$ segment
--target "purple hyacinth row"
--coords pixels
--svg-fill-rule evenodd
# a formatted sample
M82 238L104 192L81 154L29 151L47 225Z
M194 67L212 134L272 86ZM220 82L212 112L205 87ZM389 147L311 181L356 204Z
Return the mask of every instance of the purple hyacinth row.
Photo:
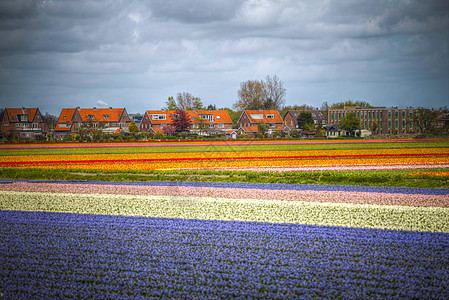
M196 182L174 181L132 181L116 182L94 181L38 180L24 180L0 179L0 183L7 183L19 181L28 182L48 182L66 184L71 184L75 183L79 184L114 185L125 185L148 186L157 186L178 187L182 186L189 187L202 187L225 188L255 189L270 190L306 190L313 191L358 192L381 193L417 194L424 195L449 195L449 189L445 188L426 188L404 187L361 186L347 185L322 185L300 184L270 183L249 183L227 182Z
M430 298L447 299L449 295L447 288L449 281L449 234L437 233L281 224L131 217L34 212L0 211L0 278L0 289L4 298L134 298L281 298Z

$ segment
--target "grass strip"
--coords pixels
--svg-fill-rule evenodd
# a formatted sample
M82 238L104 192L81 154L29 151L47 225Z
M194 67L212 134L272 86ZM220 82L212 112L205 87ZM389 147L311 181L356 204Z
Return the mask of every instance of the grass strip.
M368 170L346 171L316 171L268 172L213 170L176 170L162 171L162 170L110 172L86 170L40 169L27 169L5 168L0 170L0 178L7 179L61 180L86 180L109 181L169 181L230 182L269 183L314 184L333 184L356 185L385 186L419 187L430 188L449 188L449 180L447 176L435 176L432 172L448 172L449 168L435 169L419 169L409 170L405 169L393 170ZM410 173L426 173L430 174L416 175L409 176Z

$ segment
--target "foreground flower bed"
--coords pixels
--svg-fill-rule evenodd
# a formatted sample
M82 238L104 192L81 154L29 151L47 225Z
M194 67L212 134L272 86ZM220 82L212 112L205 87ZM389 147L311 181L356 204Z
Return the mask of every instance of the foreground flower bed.
M283 224L225 221L213 221L57 213L0 211L1 228L0 235L0 288L4 298L137 298L141 297L186 298L338 298L447 298L449 278L448 234L438 233Z
M449 298L449 193L447 177L449 153L448 141L431 140L427 141L348 142L246 141L212 143L200 142L55 144L29 145L4 145L0 147L0 228L0 298L10 299L23 298L198 298L350 298L354 299L377 298Z

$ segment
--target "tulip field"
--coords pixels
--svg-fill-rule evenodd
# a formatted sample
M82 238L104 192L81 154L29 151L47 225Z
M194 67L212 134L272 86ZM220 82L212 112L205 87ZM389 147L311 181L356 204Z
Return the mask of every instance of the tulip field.
M449 299L449 141L442 139L423 140L333 140L152 141L146 142L0 144L0 298L9 299L24 298L171 298L175 299L256 298L260 299L321 298L390 298Z

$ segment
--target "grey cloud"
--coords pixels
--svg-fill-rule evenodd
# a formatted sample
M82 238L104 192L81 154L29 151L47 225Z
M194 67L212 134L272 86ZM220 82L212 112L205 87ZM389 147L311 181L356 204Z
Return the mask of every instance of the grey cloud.
M174 20L186 23L202 23L214 21L223 21L228 20L234 17L241 4L242 0L229 0L225 1L219 0L195 0L191 1L173 0L155 0L149 2L149 6L152 12L153 17L159 19Z

